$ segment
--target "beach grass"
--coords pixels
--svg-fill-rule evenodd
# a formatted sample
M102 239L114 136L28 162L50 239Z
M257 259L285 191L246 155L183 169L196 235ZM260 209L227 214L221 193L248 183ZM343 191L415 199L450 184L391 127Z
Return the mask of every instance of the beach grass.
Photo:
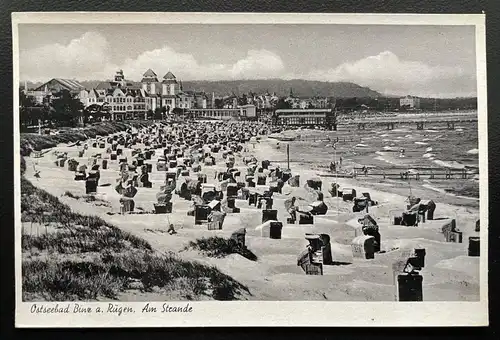
M198 239L195 241L190 241L189 245L185 248L189 249L189 248L193 249L198 250L204 253L208 256L217 258L224 257L231 254L238 254L252 261L257 261L257 256L250 250L246 247L237 242L233 239L227 239L216 236L211 237Z
M63 195L64 196L78 200L81 200L87 203L93 202L98 203L100 204L98 205L110 206L110 202L100 198L93 195L79 195L75 194L70 191L65 191Z
M82 261L80 262L69 260L58 262L51 259L43 260L24 260L22 265L23 300L67 301L84 300L93 300L99 297L104 297L113 299L117 298L118 293L123 289L126 283L126 279L114 276L110 274L106 267L96 261Z
M460 196L471 197L479 198L479 189L480 189L478 181L463 181L459 182L457 181L452 185L445 188L443 189L448 193L449 193Z
M154 251L149 243L108 223L99 217L79 214L74 212L56 197L37 187L23 177L22 182L22 221L49 224L54 230L40 235L22 234L21 246L23 254L22 268L23 274L23 300L65 301L107 299L118 299L121 293L131 289L137 289L143 292L162 290L163 294L185 299L203 299L228 300L238 299L242 292L249 293L247 288L214 267L195 262L180 259L174 253L160 254Z
M23 277L23 296L25 300L41 299L51 301L95 300L99 298L118 299L121 292L134 288L146 292L162 290L167 296L172 293L185 299L195 300L205 298L217 300L235 300L241 292L249 292L247 288L229 276L220 272L217 268L191 261L185 261L172 254L159 254L141 251L119 253L107 251L89 260L66 260L58 261L53 258L25 260L22 265Z

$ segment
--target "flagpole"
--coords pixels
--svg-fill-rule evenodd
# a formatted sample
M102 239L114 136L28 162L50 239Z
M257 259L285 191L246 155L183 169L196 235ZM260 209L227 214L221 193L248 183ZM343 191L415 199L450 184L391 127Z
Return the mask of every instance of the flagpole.
M334 142L334 155L335 173L335 181L337 189L338 191L338 172L336 152L336 142ZM337 202L337 216L339 216L339 204L338 193L336 198Z

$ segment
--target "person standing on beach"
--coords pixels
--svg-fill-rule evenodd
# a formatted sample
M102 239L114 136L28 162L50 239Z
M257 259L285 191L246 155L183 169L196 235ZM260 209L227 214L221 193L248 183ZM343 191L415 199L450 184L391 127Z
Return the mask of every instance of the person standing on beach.
M335 172L336 168L336 163L331 162L330 165L330 170L333 172Z

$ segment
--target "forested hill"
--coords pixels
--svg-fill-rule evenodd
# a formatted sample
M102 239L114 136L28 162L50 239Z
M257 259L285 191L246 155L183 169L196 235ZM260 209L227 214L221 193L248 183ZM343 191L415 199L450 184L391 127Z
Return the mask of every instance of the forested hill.
M183 87L190 90L203 91L210 93L215 92L216 97L233 94L240 95L251 92L261 94L267 91L271 94L275 92L279 96L288 96L291 88L294 95L300 97L313 97L311 96L344 98L349 97L379 97L381 94L366 87L362 87L356 84L347 82L326 82L302 80L298 79L292 80L271 79L267 80L245 80L223 81L183 81Z
M223 81L182 81L184 90L203 91L210 94L214 91L216 96L224 96L234 94L239 95L251 93L262 94L268 91L272 94L274 92L279 96L288 96L291 88L294 95L300 97L314 97L312 96L326 97L349 98L354 97L373 98L382 96L381 94L366 87L362 87L356 84L347 82L330 82L312 81L296 79L292 80L272 79L266 80L245 80ZM101 81L80 81L80 83L89 89L96 87ZM28 87L31 88L42 85L42 83L34 83L28 82ZM24 83L19 85L23 87Z

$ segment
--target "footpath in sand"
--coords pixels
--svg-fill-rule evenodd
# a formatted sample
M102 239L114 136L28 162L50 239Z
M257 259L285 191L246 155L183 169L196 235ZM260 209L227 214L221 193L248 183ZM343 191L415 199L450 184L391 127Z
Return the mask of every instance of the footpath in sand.
M314 225L287 225L284 200L293 195L297 196L299 206L311 203L303 185L308 178L317 177L317 171L304 168L291 163L292 173L300 175L301 187L295 188L285 185L282 194L275 194L273 208L278 210L278 219L283 222L282 239L263 238L255 228L261 221L261 211L242 200L236 200L236 207L240 208L242 212L227 215L222 230L208 231L204 225L194 225L194 217L186 215L192 203L173 194L173 214L119 214L119 194L115 192L114 186L119 170L117 161L109 161L107 170L100 170L101 176L97 197L109 202L111 206L99 206L91 202L86 203L63 195L67 190L76 195L85 195L85 182L74 180L74 173L55 165L55 157L50 151L41 158L26 157L26 178L36 186L56 196L75 211L85 214L96 215L124 230L132 233L148 241L158 252L175 252L182 258L194 260L213 265L249 288L252 300L325 300L348 301L394 301L396 293L391 265L401 256L401 249L426 248L425 268L421 272L423 278L423 295L425 301L474 301L479 299L479 257L467 257L467 241L469 236L479 236L473 230L480 213L473 209L436 202L435 220L422 223L417 227L391 226L391 216L402 211L406 205L404 196L360 186L354 179L338 179L340 186L354 188L358 192L370 192L372 198L380 204L370 208L370 213L376 220L380 228L382 253L371 260L353 259L350 246L358 220L365 213L352 213L352 204L330 196L327 192L335 178L323 178L323 192L329 211L325 216L316 216ZM259 259L254 262L235 254L219 259L206 257L196 251L184 250L189 242L204 237L214 236L229 237L231 233L243 227L247 230L246 245ZM304 237L305 232L326 233L331 237L333 259L338 265L324 266L324 276L307 276L297 264L297 255L304 250L308 243ZM163 151L159 149L153 159L144 162L153 164L153 172L149 175L154 188L139 188L135 198L137 212L141 210L152 212L159 186L163 184L165 174L156 170L156 159ZM259 160L283 159L283 148L276 150L276 141L265 138L254 146L249 143L247 152L240 156L252 154ZM464 243L446 243L440 229L451 218L456 219L458 229L463 232ZM216 166L202 166L202 172L207 174L208 183L219 185L215 177L215 172L225 170L222 154L216 153ZM90 147L83 158L78 157L77 148L59 145L52 150L66 152L82 164L86 164L88 156L105 150ZM169 223L173 223L178 234L172 235L167 233ZM236 157L236 168L246 169L241 157ZM40 171L41 179L34 178L34 168ZM124 155L131 159L131 149L124 149ZM141 299L124 294L122 300ZM145 147L140 144L135 147Z

